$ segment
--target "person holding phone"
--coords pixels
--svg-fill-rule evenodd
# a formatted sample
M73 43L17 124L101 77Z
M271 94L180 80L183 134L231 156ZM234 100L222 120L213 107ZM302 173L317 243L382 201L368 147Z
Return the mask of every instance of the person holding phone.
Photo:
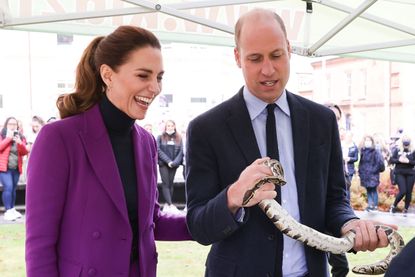
M13 221L23 216L15 209L16 194L16 190L19 178L22 173L23 156L28 154L26 147L26 141L23 135L19 133L17 120L13 117L6 118L6 120L1 131L0 142L0 181L3 186L2 200L5 208L4 220L9 221Z

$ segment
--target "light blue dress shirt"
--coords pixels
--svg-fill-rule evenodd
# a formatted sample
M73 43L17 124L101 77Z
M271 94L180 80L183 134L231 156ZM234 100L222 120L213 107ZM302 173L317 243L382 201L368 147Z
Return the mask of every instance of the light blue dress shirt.
M291 120L286 91L284 90L283 94L276 100L277 107L274 111L276 120L276 125L280 162L283 166L285 178L287 182L281 189L281 205L295 220L300 221L300 215L299 211L297 189L295 177L294 154ZM244 99L246 103L260 152L262 157L267 157L266 144L266 125L267 111L266 109L267 103L254 96L245 85L243 92ZM283 234L284 243L283 260L283 277L294 277L303 276L308 272L307 268L304 248L303 244Z

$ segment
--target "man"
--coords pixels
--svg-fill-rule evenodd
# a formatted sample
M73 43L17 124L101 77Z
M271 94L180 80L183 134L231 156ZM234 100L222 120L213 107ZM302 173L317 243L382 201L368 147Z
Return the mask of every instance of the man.
M336 120L333 113L327 108L292 94L285 90L290 70L290 47L283 22L276 14L266 10L257 9L247 13L238 20L235 30L236 47L234 51L237 64L242 70L246 84L235 96L193 120L188 126L187 169L186 179L188 207L187 222L193 238L204 245L213 244L207 259L205 276L236 276L240 277L267 276L297 277L302 276L320 277L328 276L327 254L308 247L281 234L256 204L264 199L272 199L276 197L275 185L268 183L262 186L246 204L242 205L244 195L261 178L272 173L263 163L267 154L265 134L268 104L276 103L278 107L273 110L276 122L279 159L284 169L287 184L281 188L281 204L295 219L319 231L327 231L338 236L354 228L357 234L354 250L370 250L387 245L387 238L383 231L376 232L372 222L358 220L346 199L345 184L342 166L342 156Z

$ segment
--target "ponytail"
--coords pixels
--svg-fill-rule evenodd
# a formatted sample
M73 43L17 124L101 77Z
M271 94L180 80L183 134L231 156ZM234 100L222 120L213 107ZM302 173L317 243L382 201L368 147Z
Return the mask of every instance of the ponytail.
M99 43L104 39L103 35L94 39L83 52L81 59L77 67L76 73L75 92L67 94L60 95L57 100L57 108L59 109L60 117L63 118L78 114L89 109L102 98L102 94L105 88L105 85L101 78L99 68L96 68L95 59L95 53Z

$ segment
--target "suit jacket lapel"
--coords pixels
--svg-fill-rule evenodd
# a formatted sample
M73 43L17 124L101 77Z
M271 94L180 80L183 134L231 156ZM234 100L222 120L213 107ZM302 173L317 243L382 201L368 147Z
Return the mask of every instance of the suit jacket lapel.
M85 124L83 130L79 133L92 168L100 182L126 222L129 222L127 211L126 202L123 190L123 186L121 180L109 137L101 115L99 109L98 105L96 105L88 111L84 113Z
M307 164L308 159L309 149L309 141L310 129L309 116L306 110L303 108L301 103L291 93L287 92L287 98L290 109L291 117L294 152L295 174L296 181L298 194L298 201L301 213L302 215L304 211L306 193Z
M247 164L251 164L254 160L261 157L259 149L251 122L250 116L243 98L243 87L236 96L231 99L232 105L230 108L230 115L228 118L228 125L235 138L235 142L237 143L247 162Z
M137 189L138 197L137 195L138 202L139 224L140 231L144 227L149 219L149 215L152 216L149 212L150 204L152 204L151 197L154 197L154 193L151 187L153 185L157 182L157 172L154 171L156 162L155 160L145 160L145 158L152 157L155 155L150 152L151 146L149 144L150 140L144 140L137 126L134 126L133 133L133 139L135 162L136 166L137 184L138 184Z

